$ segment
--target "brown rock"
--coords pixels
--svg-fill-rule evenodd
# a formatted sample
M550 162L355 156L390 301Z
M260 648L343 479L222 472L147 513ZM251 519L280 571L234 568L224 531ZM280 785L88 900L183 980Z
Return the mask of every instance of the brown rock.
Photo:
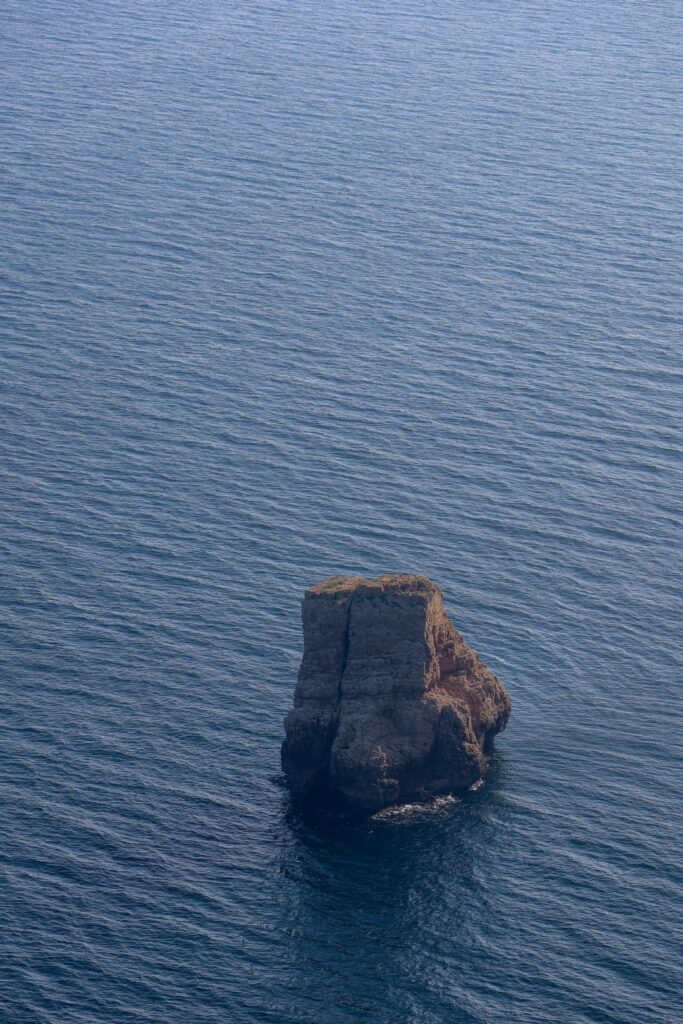
M281 761L293 793L300 797L339 797L350 806L370 813L389 805L428 798L436 794L464 791L483 775L492 738L506 726L512 707L505 687L468 646L447 617L440 589L425 577L410 575L387 575L373 579L335 577L316 584L306 592L302 609L304 651L292 709L286 719Z

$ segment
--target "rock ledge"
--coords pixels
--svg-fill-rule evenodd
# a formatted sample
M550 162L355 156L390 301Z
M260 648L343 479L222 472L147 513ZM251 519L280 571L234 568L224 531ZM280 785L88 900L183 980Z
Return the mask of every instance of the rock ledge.
M447 616L440 589L424 576L395 574L367 580L361 577L332 577L307 589L302 608L304 651L292 709L286 719L281 761L292 791L298 797L336 798L368 814L390 805L429 798L437 794L464 791L482 776L493 737L506 726L512 707L505 687L464 641Z

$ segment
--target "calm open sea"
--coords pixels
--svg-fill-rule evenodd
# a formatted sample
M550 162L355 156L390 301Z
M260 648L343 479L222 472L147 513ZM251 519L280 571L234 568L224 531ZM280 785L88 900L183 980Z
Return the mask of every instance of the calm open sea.
M0 1022L10 1024L670 1024L682 1020L683 766L681 679L683 432L683 4L669 0L357 0L3 0L0 31L1 437ZM442 585L454 621L510 688L515 709L486 786L461 804L365 823L307 820L291 806L279 772L279 747L301 653L299 605L305 586L328 574L422 571Z

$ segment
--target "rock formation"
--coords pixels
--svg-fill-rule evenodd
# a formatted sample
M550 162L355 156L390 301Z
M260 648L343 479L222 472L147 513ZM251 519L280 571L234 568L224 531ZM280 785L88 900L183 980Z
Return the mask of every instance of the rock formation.
M286 719L281 761L293 793L300 797L341 798L348 806L371 813L390 805L428 798L436 794L464 791L483 775L492 738L506 726L512 706L505 687L468 646L447 617L440 589L425 577L410 575L387 575L373 579L335 577L316 584L306 592L302 609L304 649L293 707Z

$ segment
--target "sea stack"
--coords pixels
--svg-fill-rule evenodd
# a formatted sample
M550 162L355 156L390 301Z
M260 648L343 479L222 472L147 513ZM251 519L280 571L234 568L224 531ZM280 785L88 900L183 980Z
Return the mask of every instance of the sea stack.
M339 800L351 808L369 814L391 805L428 799L439 794L464 792L484 774L493 736L505 728L512 706L505 687L466 643L448 618L440 589L426 577L414 575L387 575L376 578L332 577L306 590L302 608L304 650L292 709L286 719L281 761L292 791L296 797Z

